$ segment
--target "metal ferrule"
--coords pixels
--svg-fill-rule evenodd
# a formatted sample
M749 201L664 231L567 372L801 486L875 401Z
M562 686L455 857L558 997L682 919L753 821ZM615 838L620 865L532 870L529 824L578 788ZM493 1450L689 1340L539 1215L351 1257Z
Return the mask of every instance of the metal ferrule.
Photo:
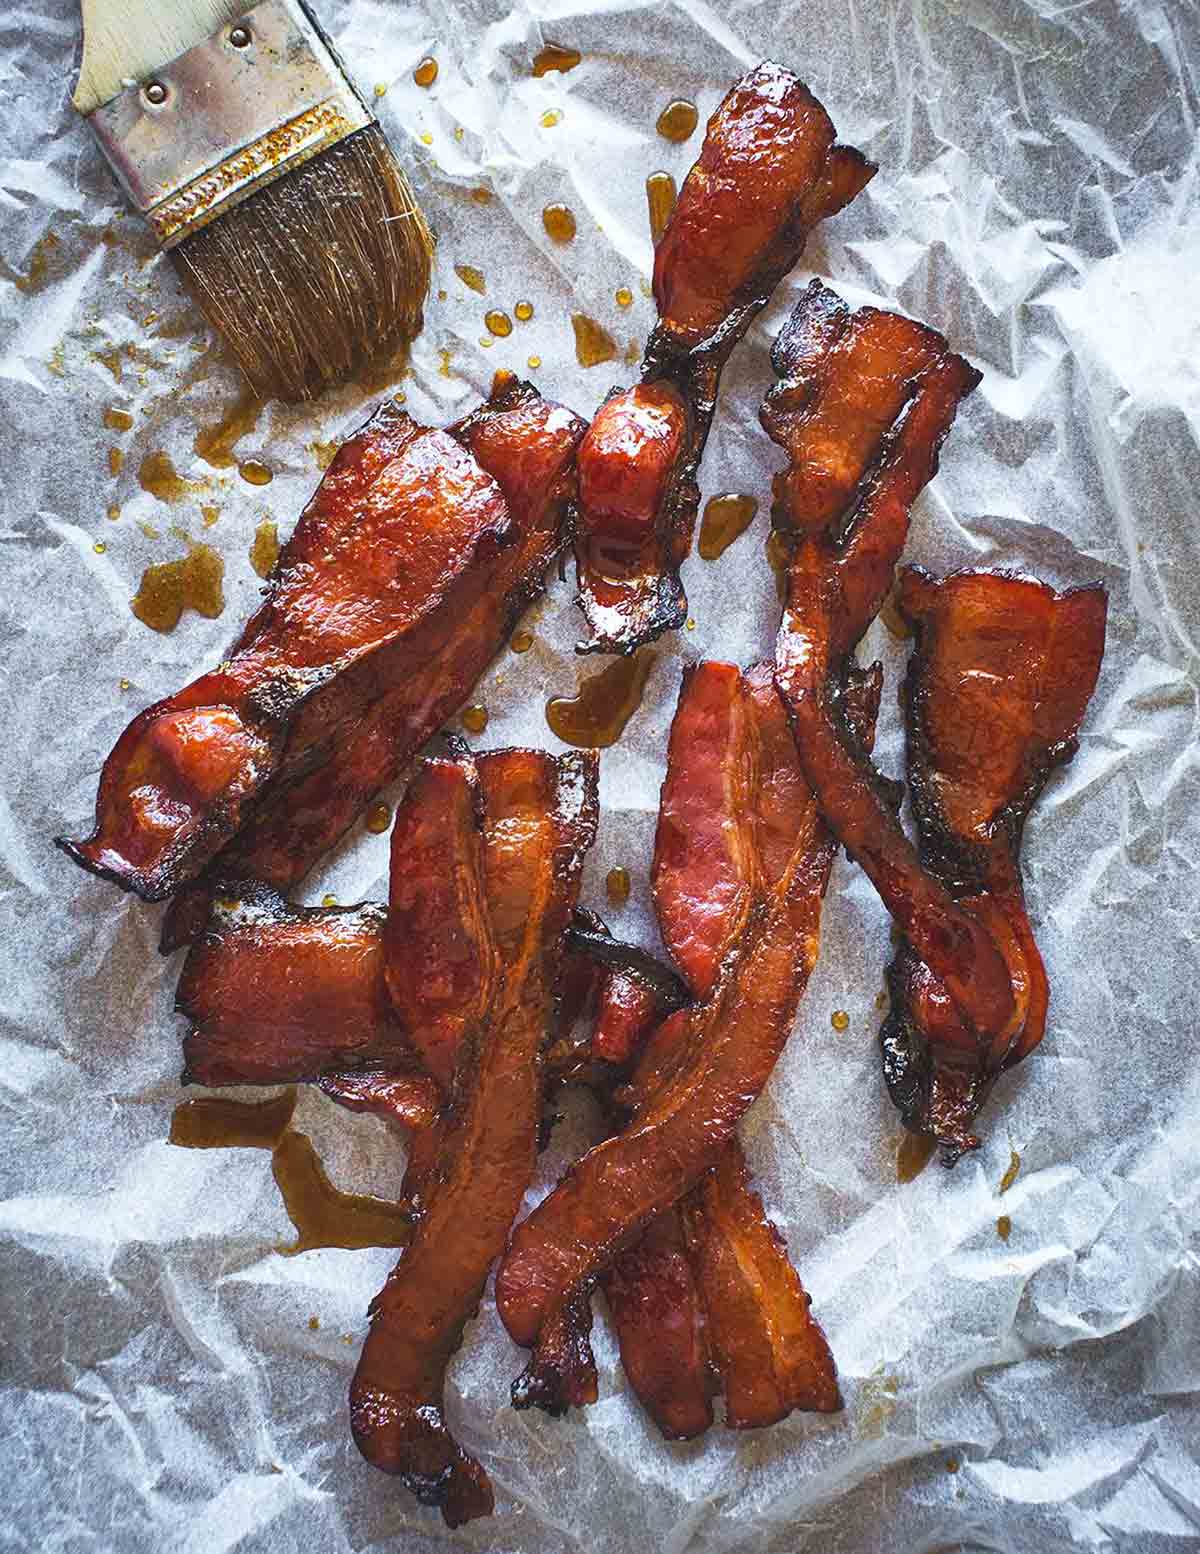
M149 222L161 247L171 248L257 190L373 121L373 117L353 88L328 43L296 0L265 0L239 18L87 116L129 198Z

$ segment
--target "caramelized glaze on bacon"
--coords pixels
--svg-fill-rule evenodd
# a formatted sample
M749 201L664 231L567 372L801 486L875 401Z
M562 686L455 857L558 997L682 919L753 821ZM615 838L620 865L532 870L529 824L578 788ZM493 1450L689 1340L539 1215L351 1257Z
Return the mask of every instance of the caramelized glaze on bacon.
M263 879L284 892L295 886L455 711L512 632L519 617L542 589L548 565L561 547L575 488L574 455L585 425L569 411L542 398L531 385L513 381L500 388L489 401L450 430L452 434L498 484L508 504L513 542L488 563L480 560L480 588L471 604L438 612L405 643L377 656L307 705L282 772L267 788L238 836L213 863L213 876ZM163 950L175 949L202 929L207 916L212 884L202 881L173 901L163 935Z
M922 866L952 897L988 927L1005 960L1016 998L1018 1019L1005 1049L982 1048L945 987L906 940L888 973L893 1006L881 1033L885 1079L906 1127L937 1138L947 1164L979 1143L971 1126L998 1073L1032 1052L1044 1035L1048 996L1046 973L1026 913L1018 862L1025 819L1054 768L1069 759L1099 672L1105 639L1106 595L1098 585L1061 593L1028 579L970 570L938 580L911 566L901 573L898 605L916 633L905 689L909 777Z
M492 569L486 564L512 537L509 510L502 491L462 444L444 432L421 428L393 403L386 403L362 431L343 445L302 515L271 576L265 597L224 664L134 718L105 763L98 792L95 833L84 842L59 841L66 852L83 866L150 900L162 899L197 874L240 827L250 804L283 761L285 742L307 699L393 645L407 641L432 619L469 610Z
M546 1322L637 1238L654 1217L675 1205L719 1159L740 1118L762 1088L791 1027L798 1000L816 955L820 903L832 858L832 846L810 800L779 879L757 891L741 931L721 962L715 984L702 1004L673 1016L656 1031L625 1094L633 1119L623 1131L590 1151L516 1230L497 1276L497 1305L514 1340L532 1348ZM685 703L707 701L711 682L731 682L726 666L705 666L690 677L684 689ZM752 777L756 762L731 760L727 770ZM761 678L759 693L768 707L775 705L769 681ZM721 725L729 732L750 724L727 716ZM715 757L706 747L705 763Z
M791 72L764 62L733 86L708 123L700 157L689 174L656 254L653 286L660 319L644 354L641 385L613 394L601 409L579 451L581 503L576 542L579 600L591 634L579 650L630 653L687 618L679 569L690 550L699 499L696 475L713 415L721 371L731 352L801 252L813 226L850 203L876 170L854 149L835 144L835 130L824 108Z
M464 1035L448 1117L436 1156L422 1184L421 1213L409 1247L371 1307L372 1323L350 1391L351 1423L356 1442L368 1460L401 1479L423 1503L438 1505L451 1527L492 1510L492 1493L484 1470L453 1440L442 1415L443 1378L533 1173L540 1106L538 1059L549 1017L562 939L577 897L582 860L596 830L596 762L594 753L555 758L534 751L503 751L479 763L491 836L482 855L457 847L466 868L480 870L471 890L485 891L502 968L495 996L483 1027Z

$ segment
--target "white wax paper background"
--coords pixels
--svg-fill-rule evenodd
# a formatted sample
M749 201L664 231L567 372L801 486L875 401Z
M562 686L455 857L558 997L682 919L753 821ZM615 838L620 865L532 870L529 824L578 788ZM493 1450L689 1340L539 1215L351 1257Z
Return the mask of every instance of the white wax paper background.
M972 563L1025 567L1061 585L1103 578L1113 599L1107 659L1075 764L1052 782L1027 832L1030 905L1054 984L1048 1039L986 1110L981 1154L902 1188L895 1183L896 1123L880 1081L874 1034L888 926L864 880L840 860L826 907L825 947L793 1041L744 1132L769 1207L782 1226L837 1355L848 1405L844 1415L665 1446L630 1399L600 1317L601 1402L563 1422L504 1406L520 1357L501 1334L489 1296L450 1375L449 1411L497 1484L497 1517L454 1533L356 1457L343 1402L368 1301L392 1261L388 1251L277 1255L288 1228L262 1151L183 1152L164 1143L181 1059L171 997L179 963L157 958L158 912L82 875L48 845L52 833L87 829L100 761L131 714L214 661L258 596L245 553L263 515L288 530L318 476L309 443L350 430L370 407L362 393L307 411L273 409L238 449L277 471L263 491L227 476L204 495L222 515L203 533L197 499L169 509L136 487L137 464L160 447L197 478L192 436L234 398L236 382L122 205L100 155L68 106L79 20L66 0L7 10L0 31L0 493L6 774L0 806L0 1080L5 1138L0 1195L3 1549L209 1554L469 1548L515 1554L603 1551L1147 1551L1200 1548L1196 1013L1198 431L1197 9L1192 0L1056 5L1030 0L551 6L338 4L321 9L363 87L388 84L380 114L441 236L436 299L404 389L417 416L442 423L475 402L495 370L541 356L537 384L585 414L635 367L577 368L567 316L580 307L640 346L652 325L643 178L663 166L681 180L700 143L671 148L653 129L669 97L692 96L707 115L733 77L764 55L797 68L881 171L863 197L826 227L729 366L702 485L756 494L764 512L720 562L685 567L696 628L662 645L643 709L603 763L604 817L585 898L603 911L602 874L617 860L631 868L636 894L613 926L653 944L645 882L666 736L682 662L709 654L749 662L770 652L777 605L761 550L773 453L756 427L770 338L812 270L854 300L896 305L937 326L985 372L916 515L908 556L936 567ZM570 585L556 585L535 612L537 648L486 675L487 744L553 741L541 705L577 681ZM145 565L183 553L170 525L216 544L226 559L226 615L155 636L127 606ZM303 1093L298 1114L344 1185L394 1192L403 1162L386 1128ZM387 839L360 834L308 886L305 898L382 895ZM544 37L581 49L578 70L533 81L527 63ZM484 351L484 308L532 300L536 318ZM543 1162L547 1182L595 1123L581 1099ZM874 628L890 674L881 757L897 769L896 645ZM576 243L550 245L539 212L552 199L578 212ZM18 285L47 231L57 238L42 286ZM486 302L455 279L455 262L486 271ZM424 52L442 67L431 93L410 81ZM124 437L100 424L113 404L137 417ZM1023 1169L1003 1200L996 1189L1014 1148ZM129 346L119 385L99 356ZM111 444L127 451L119 480L105 465Z

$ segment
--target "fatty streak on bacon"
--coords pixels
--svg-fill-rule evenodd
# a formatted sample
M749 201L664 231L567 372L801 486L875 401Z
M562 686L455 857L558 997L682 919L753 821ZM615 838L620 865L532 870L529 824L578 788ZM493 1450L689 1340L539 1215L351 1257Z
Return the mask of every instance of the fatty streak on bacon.
M644 352L641 384L613 394L600 408L579 451L580 503L576 542L579 600L591 634L579 650L626 653L683 624L688 610L678 571L690 550L699 501L696 476L714 411L721 372L732 350L800 255L812 227L848 204L873 176L876 168L852 148L835 144L835 129L821 104L791 72L764 62L733 86L708 123L700 157L688 176L655 256L654 291L660 320Z
M1053 770L1074 755L1079 729L1098 676L1105 641L1106 595L1098 585L1061 593L1030 579L970 570L938 580L911 566L901 573L898 606L916 633L904 694L908 734L908 770L922 866L965 908L986 922L1005 958L1017 1002L1017 1021L1009 1046L1002 1054L981 1049L944 986L906 940L888 972L893 1006L881 1032L885 1079L906 1127L937 1138L945 1162L978 1145L972 1124L999 1072L1026 1057L1043 1038L1048 1002L1048 981L1026 912L1018 859L1024 822Z
M630 1089L634 1118L620 1134L598 1145L569 1170L553 1192L517 1228L497 1275L497 1306L509 1332L517 1342L531 1348L556 1312L628 1247L655 1216L678 1202L716 1161L739 1120L762 1089L791 1028L798 1001L816 954L820 903L832 859L832 848L814 812L798 837L780 881L752 905L736 951L726 955L712 993L702 1005L671 1017L652 1037Z
M482 855L460 845L453 850L465 868L479 872L470 890L487 894L492 935L504 969L484 1025L464 1040L440 1149L423 1185L422 1211L409 1247L372 1306L372 1323L351 1388L351 1423L356 1442L369 1461L400 1478L424 1503L438 1504L451 1527L492 1510L492 1493L484 1470L452 1439L441 1414L445 1367L461 1341L464 1325L477 1307L489 1269L501 1249L533 1171L540 1106L539 1052L549 1019L562 939L577 897L583 857L595 834L597 804L595 754L552 758L538 751L504 751L479 762L485 810L494 835Z
M479 565L512 539L508 505L498 484L454 437L421 427L391 402L339 451L273 570L266 596L224 664L133 719L104 765L98 792L95 833L84 842L60 841L65 851L82 866L150 900L162 899L198 873L242 824L248 807L284 759L287 736L308 698L372 657L411 637L432 618L469 609L490 569Z
M776 681L787 706L801 763L827 824L876 885L890 911L944 985L982 1043L1005 1048L1013 1030L1014 1000L1005 963L988 931L923 870L864 751L856 743L841 710L854 649L882 603L905 542L912 502L936 470L938 453L961 399L975 387L980 376L928 327L869 308L853 314L815 281L779 340L772 360L784 384L769 395L762 414L765 428L789 453L789 470L781 485L780 511L797 537L788 577L788 598L778 642Z
M574 454L585 427L569 410L543 399L530 384L509 383L450 431L497 482L508 504L513 541L493 559L481 558L477 593L471 605L436 612L409 640L378 656L308 703L293 737L297 750L285 755L284 770L267 786L240 833L213 863L213 876L258 878L285 892L295 886L356 821L382 789L398 778L415 754L464 701L487 666L506 643L522 613L543 588L547 568L561 546L575 491ZM212 881L200 881L172 903L164 930L164 951L174 949L199 933L207 916Z

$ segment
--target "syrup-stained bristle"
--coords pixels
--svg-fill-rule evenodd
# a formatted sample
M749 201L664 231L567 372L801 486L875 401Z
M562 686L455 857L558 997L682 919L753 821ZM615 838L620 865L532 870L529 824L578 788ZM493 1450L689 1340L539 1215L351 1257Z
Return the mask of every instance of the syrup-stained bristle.
M381 129L374 123L278 179L170 250L176 269L214 329L226 339L254 390L262 396L291 400L310 399L396 356L421 328L423 305L429 283L433 245L432 235Z

